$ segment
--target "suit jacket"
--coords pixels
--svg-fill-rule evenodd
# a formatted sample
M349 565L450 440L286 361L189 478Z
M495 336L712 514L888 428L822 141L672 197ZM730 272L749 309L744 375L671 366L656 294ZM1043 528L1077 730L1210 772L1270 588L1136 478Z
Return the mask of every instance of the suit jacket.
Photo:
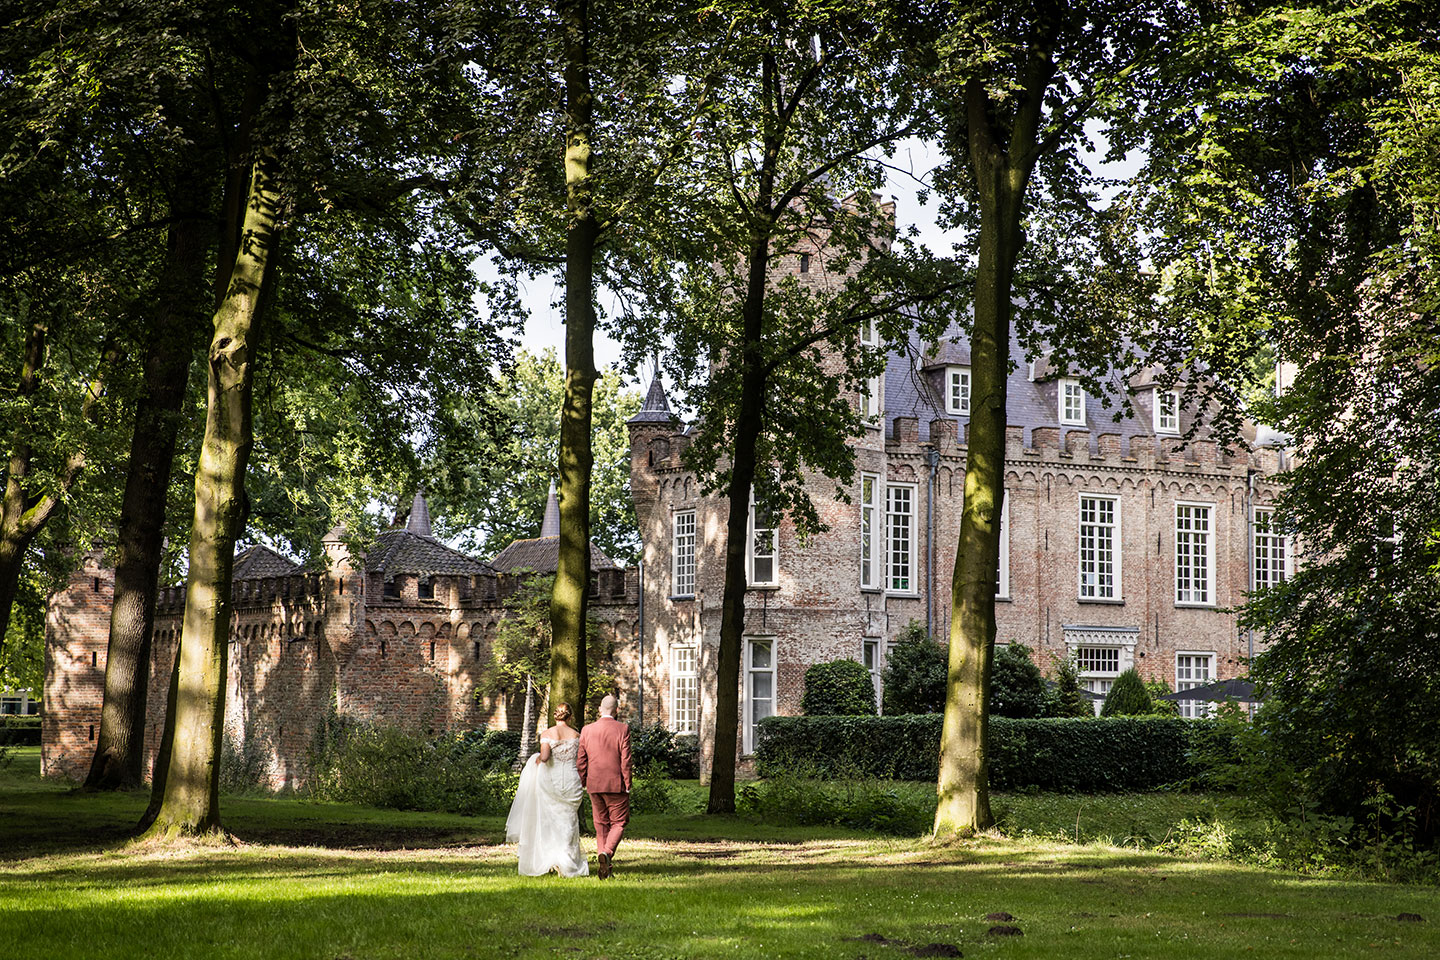
M578 742L577 767L581 782L588 793L626 793L630 791L632 778L630 737L629 726L613 718L602 717L582 728Z

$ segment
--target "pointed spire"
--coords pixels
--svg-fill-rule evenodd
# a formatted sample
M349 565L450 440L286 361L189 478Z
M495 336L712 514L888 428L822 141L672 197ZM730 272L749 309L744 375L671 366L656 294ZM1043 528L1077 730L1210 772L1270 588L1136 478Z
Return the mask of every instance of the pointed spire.
M653 377L641 410L629 420L629 423L646 422L669 423L674 419L658 369Z
M412 502L405 528L408 532L427 537L433 537L431 526L431 520L428 505L422 493L418 489Z
M560 537L560 516L555 486L552 479L549 485L545 510L540 533L540 538Z

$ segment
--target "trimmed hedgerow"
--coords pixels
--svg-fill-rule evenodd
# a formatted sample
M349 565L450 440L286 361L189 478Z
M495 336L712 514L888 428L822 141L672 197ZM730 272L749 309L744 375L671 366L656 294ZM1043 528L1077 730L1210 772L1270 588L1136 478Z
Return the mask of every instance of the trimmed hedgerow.
M841 659L812 665L805 672L802 711L806 716L823 716L846 715L874 716L876 712L874 684L868 670L856 660Z
M1143 790L1185 781L1198 774L1190 752L1208 730L1207 722L1156 717L1019 719L991 717L989 742L990 784L995 789L1034 789L1075 792ZM760 721L756 760L760 775L805 767L821 778L867 776L904 780L936 780L942 715L905 715L874 717L773 717Z
M15 715L0 716L0 745L27 746L38 746L41 742L41 717L31 715L21 716Z

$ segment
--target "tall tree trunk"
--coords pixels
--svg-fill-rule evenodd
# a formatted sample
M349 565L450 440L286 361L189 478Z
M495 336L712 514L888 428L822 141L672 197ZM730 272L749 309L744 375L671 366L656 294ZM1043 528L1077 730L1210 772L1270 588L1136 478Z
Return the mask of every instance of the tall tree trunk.
M19 581L27 550L71 488L86 464L86 453L82 445L68 455L56 488L44 495L33 495L28 484L32 463L31 431L35 427L23 418L13 426L3 499L0 503L0 652L4 647L5 636L18 592ZM32 323L26 335L17 396L22 401L38 392L46 352L47 327L41 323ZM102 374L98 372L85 391L82 412L87 419L92 416L103 390ZM101 371L110 354L109 349L102 351Z
M104 699L96 750L85 784L87 790L135 788L142 784L145 728L153 627L166 509L166 499L189 372L204 313L194 294L203 288L206 261L215 228L192 213L179 220L169 231L166 270L160 281L159 298L145 356L143 393L138 403L118 529L118 551L106 666Z
M968 835L994 825L989 796L987 747L989 690L995 635L995 596L999 565L999 528L1003 491L1007 387L1014 268L1023 239L1021 224L1025 193L1033 167L1043 94L1054 71L1047 52L1031 62L1025 90L1027 101L1019 108L1008 144L998 143L990 122L990 106L981 81L972 79L966 90L967 145L978 188L981 213L971 351L972 398L962 516L953 577L947 692L940 751L934 835Z
M206 429L196 476L196 505L190 541L186 602L178 659L177 696L167 723L173 724L173 747L164 781L160 809L145 835L153 837L196 834L220 830L219 767L227 676L234 546L247 514L243 479L252 443L251 416L254 347L263 316L263 306L275 277L281 201L273 152L264 151L252 166L243 233L224 298L215 314L208 357L209 381Z
M151 797L144 813L137 826L138 831L143 832L153 824L160 810L173 751L175 706L178 698L178 690L180 661L177 650L172 664L170 681L168 685L162 734L152 769Z
M776 176L784 124L776 123L767 131L750 240L746 296L742 311L740 404L735 424L735 443L732 456L727 525L726 558L717 667L715 723L707 813L726 814L735 812L735 773L740 722L739 708L746 594L748 590L747 543L750 533L750 505L757 464L757 447L763 424L768 383L762 353L770 245L776 218L785 212L773 210ZM762 81L768 94L774 87L777 73L774 58L768 55L763 60ZM766 103L773 103L775 98L767 96Z
M589 62L588 0L560 0L556 7L565 29L566 134L565 163L568 215L565 274L566 290L566 378L558 455L560 532L557 566L550 606L552 637L549 713L552 723L555 704L570 702L578 726L583 724L587 694L586 630L590 568L589 504L593 458L591 434L593 389L597 376L593 353L594 305L594 260L599 232L594 213L591 174L592 153L591 142L593 106Z

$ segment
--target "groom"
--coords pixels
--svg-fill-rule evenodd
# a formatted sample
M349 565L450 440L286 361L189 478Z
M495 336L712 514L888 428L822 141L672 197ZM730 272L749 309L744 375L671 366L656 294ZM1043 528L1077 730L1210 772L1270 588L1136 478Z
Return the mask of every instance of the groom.
M612 872L611 862L628 820L631 782L631 756L629 726L615 719L617 701L613 695L606 695L599 706L600 719L582 728L578 744L577 765L580 781L590 797L597 845L599 879L608 879Z

